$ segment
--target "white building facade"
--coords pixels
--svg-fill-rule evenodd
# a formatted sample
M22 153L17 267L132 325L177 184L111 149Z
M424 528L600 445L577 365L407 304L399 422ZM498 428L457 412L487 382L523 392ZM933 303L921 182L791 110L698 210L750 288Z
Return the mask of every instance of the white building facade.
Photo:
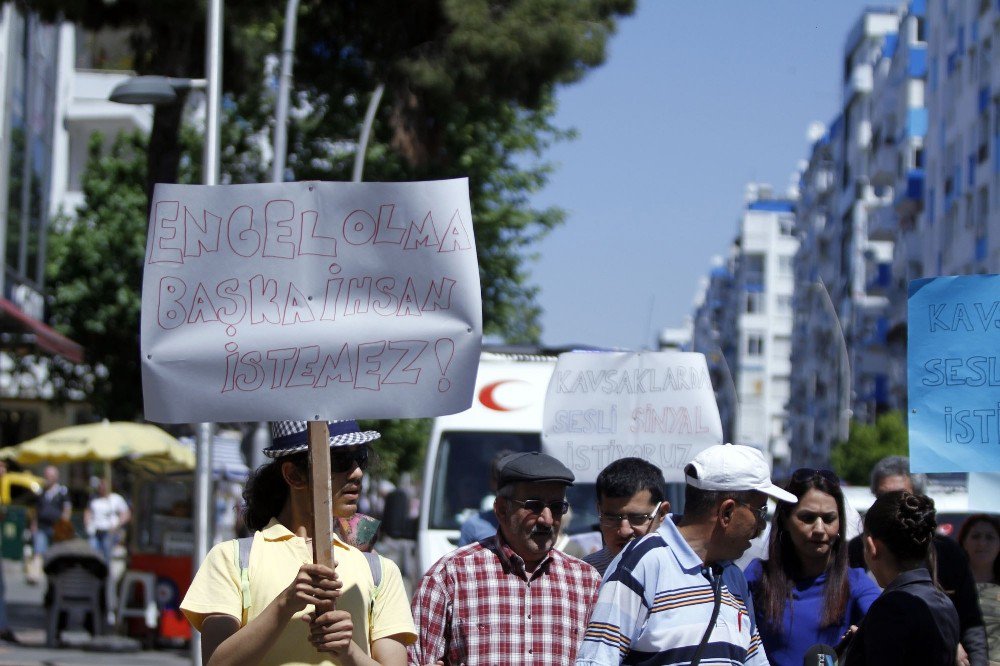
M72 215L83 200L81 182L91 134L98 130L109 144L120 131L140 130L148 132L152 123L152 108L117 105L106 100L112 88L130 75L125 39L113 33L89 33L69 24L45 24L17 3L4 3L0 12L0 186L0 245L4 250L4 269L0 276L0 433L1 444L11 444L79 418L68 410L54 410L46 401L50 393L43 362L25 366L17 362L24 354L57 355L78 363L84 350L47 326L45 270L47 238L52 223L60 214Z
M706 354L714 381L725 433L730 440L760 448L780 468L788 465L790 450L786 428L789 387L794 277L793 262L798 245L795 235L795 202L789 199L773 198L767 186L751 186L752 193L739 222L739 229L727 260L718 260L709 277L695 315L693 348Z

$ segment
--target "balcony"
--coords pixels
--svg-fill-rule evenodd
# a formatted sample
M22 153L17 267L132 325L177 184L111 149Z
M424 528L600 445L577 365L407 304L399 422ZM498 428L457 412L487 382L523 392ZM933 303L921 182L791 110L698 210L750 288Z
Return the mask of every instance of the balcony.
M900 217L912 217L918 214L923 208L925 177L923 169L912 169L907 172L905 179L898 191L894 204L896 211ZM949 179L945 184L946 195L953 184Z
M880 206L871 210L868 217L868 237L870 240L883 241L894 241L897 236L899 228L899 215L893 207L887 206Z
M871 164L871 169L870 180L873 186L881 186L892 185L896 179L897 169L897 160L898 150L893 139L889 139L882 142L881 146L877 146L875 154Z
M850 75L845 83L844 94L844 99L849 104L852 99L857 95L866 95L872 93L874 78L874 71L872 65L867 63L858 63L852 70Z

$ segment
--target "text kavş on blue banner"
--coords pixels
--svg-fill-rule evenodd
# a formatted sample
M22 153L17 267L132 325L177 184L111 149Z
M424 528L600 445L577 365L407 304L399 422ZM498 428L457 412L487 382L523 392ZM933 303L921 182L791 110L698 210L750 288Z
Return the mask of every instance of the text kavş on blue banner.
M909 437L911 470L922 472L977 472L1000 471L1000 275L944 276L910 282L908 305L908 349Z

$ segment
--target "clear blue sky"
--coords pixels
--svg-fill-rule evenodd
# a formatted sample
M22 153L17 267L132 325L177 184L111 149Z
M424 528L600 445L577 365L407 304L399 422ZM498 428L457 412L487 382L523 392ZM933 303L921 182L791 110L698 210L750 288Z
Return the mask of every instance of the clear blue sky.
M541 288L543 341L551 345L572 342L637 349L652 346L661 327L680 325L691 310L699 279L707 273L712 255L724 254L735 233L747 182L767 182L783 194L797 163L808 155L807 128L812 121L830 122L841 102L843 48L849 31L869 3L847 0L640 0L636 15L623 21L610 43L607 61L582 81L559 91L556 125L578 129L578 139L553 146L546 156L558 166L547 188L532 199L536 206L558 205L568 211L568 220L535 248L540 258L531 265L532 281Z

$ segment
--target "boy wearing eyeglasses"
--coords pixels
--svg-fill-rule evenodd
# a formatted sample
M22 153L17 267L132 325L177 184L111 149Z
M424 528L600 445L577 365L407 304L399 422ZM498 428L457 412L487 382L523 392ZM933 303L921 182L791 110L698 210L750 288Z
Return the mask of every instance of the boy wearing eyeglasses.
M596 480L597 505L600 531L604 542L604 548L584 557L584 561L592 565L603 576L608 566L622 550L630 540L641 537L656 530L670 509L670 503L665 500L666 486L662 471L654 465L640 458L630 457L612 462L600 472Z
M512 454L499 462L498 491L494 506L499 528L496 535L460 548L440 559L423 577L411 603L419 640L409 648L409 665L418 666L440 662L452 664L530 664L538 666L563 666L572 663L597 596L600 578L593 567L554 548L568 504L565 491L574 481L574 473L549 455L533 452Z

